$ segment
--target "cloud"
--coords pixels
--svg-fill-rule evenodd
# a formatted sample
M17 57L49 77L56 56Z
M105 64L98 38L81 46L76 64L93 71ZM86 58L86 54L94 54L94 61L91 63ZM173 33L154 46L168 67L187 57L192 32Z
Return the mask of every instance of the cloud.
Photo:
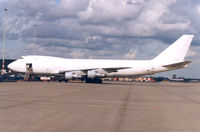
M87 8L90 1L91 0L61 0L60 5L62 7L66 9L66 11L72 14L77 14L79 12L86 10L86 8Z
M190 49L186 55L188 57L193 57L198 55L198 52L194 51Z
M188 29L189 31L190 27L190 21L186 21L188 22L180 23L176 23L170 24L160 23L156 24L156 28L161 29L165 31L176 30L183 30L183 31Z
M133 4L131 1L121 0L118 1L114 0L91 0L86 10L79 13L79 14L81 21L86 21L84 22L95 24L99 24L103 23L105 24L122 21L126 19L131 19L136 16L139 11L140 11L141 6L144 1L135 1Z
M154 57L183 34L195 34L195 37L187 57L193 60L197 60L200 55L200 49L198 48L200 43L200 38L199 34L200 30L200 2L197 0L192 1L184 0L112 0L41 0L10 0L9 2L6 0L0 0L0 7L1 11L0 17L5 19L6 25L7 51L10 53L5 55L9 58L18 57L25 54L33 54L33 49L40 49L35 53L42 55L52 55L52 43L54 43L54 55L62 57L74 58L127 59L150 59ZM34 45L34 31L36 28L36 42ZM3 12L4 7L8 8L8 12ZM39 26L34 27L35 23ZM0 32L0 36L2 36L2 32ZM192 65L194 70L195 65ZM2 20L0 23L2 26Z
M195 8L200 14L200 5L196 6L196 8Z
M137 53L138 52L133 49L130 49L128 53L124 55L124 57L123 58L128 60L129 58L130 60L134 59Z

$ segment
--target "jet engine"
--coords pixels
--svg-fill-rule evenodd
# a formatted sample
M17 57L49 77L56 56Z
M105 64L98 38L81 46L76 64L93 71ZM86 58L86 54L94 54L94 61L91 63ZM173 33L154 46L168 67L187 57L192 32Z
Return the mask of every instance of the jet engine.
M73 72L65 72L65 79L69 80L72 79L79 79L83 77L83 73L82 75L81 71L77 71Z
M105 73L102 73L97 70L90 70L92 71L88 71L87 76L87 77L92 79L96 78L105 77Z

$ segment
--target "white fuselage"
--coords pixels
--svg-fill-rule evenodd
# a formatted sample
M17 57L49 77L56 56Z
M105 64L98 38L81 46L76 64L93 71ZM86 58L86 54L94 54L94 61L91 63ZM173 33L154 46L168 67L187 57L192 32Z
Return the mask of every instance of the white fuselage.
M138 76L151 74L168 70L167 68L163 67L160 65L155 63L151 60L108 60L88 59L68 59L55 57L45 56L25 56L20 59L14 62L9 65L9 68L17 72L20 72L25 73L26 71L26 64L32 64L33 73L35 74L50 75L60 75L61 72L66 71L80 71L80 70L97 69L109 68L112 67L112 68L127 67L126 69L122 69L118 70L115 72L107 73L106 76L113 77L125 77Z

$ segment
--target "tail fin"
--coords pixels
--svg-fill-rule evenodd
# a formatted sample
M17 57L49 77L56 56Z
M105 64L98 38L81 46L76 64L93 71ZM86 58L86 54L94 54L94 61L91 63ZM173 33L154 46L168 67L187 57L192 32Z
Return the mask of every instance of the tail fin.
M153 59L153 61L165 63L173 63L180 62L184 61L184 59L194 36L195 35L183 35L165 50L158 55L158 56Z

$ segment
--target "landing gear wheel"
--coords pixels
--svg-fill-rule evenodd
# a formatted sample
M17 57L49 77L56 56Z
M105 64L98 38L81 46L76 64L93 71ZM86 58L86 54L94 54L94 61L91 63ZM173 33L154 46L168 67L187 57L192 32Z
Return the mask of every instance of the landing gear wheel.
M85 81L85 83L97 83L101 84L102 82L103 81L99 78L96 78L92 79L86 78Z

